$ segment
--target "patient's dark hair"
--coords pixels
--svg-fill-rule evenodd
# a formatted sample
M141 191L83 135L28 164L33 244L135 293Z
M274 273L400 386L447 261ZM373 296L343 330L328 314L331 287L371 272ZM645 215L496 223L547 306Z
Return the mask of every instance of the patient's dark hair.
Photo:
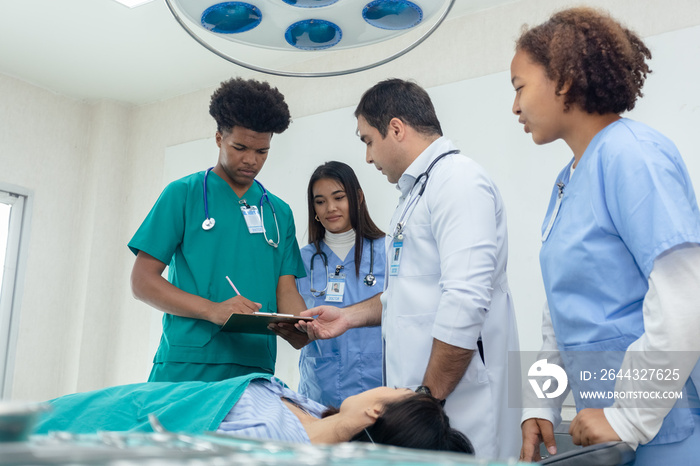
M466 436L450 426L449 419L439 401L435 398L426 394L416 394L408 398L386 405L382 413L374 424L357 434L351 441L372 442L379 444L421 449L459 452L474 454L474 448Z

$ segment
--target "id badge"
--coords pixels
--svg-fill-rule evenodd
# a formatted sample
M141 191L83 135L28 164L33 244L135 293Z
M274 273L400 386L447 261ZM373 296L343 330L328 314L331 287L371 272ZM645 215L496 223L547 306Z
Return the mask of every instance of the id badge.
M325 302L332 302L341 303L343 299L344 288L345 284L345 274L330 273L328 276L328 285Z
M389 260L390 271L389 276L397 276L399 272L399 269L402 252L403 244L403 240L394 240L392 243L392 248L390 254L390 262Z
M253 234L258 233L263 233L264 231L260 215L257 206L244 206L246 205L240 207L242 214L247 226L249 233Z

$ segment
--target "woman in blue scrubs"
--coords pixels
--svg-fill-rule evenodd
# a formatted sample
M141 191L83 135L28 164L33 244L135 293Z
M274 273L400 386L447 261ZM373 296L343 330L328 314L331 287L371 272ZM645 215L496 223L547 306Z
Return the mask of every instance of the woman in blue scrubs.
M654 129L619 115L632 109L650 70L646 62L652 54L639 37L605 14L585 7L558 12L545 23L525 31L518 40L510 71L516 94L513 111L537 145L563 139L574 155L557 177L542 228L541 265L547 299L543 320L543 347L549 363L564 366L578 413L569 427L575 444L585 445L622 440L636 450L636 464L694 464L700 456L700 414L697 391L700 381L698 328L700 323L700 215L689 175L675 144ZM554 406L535 408L526 401L522 425L523 445L520 459L539 460L539 445L543 440L551 454L556 451L552 429L560 420L562 394ZM583 394L589 390L610 394L605 399L587 400ZM682 399L654 399L655 394L682 392Z
M307 277L297 279L297 287L309 308L329 303L344 307L366 300L383 291L385 270L385 249L384 234L370 218L364 194L351 167L341 162L333 161L319 166L311 176L308 186L309 244L300 250ZM302 349L299 364L300 374L299 393L327 406L339 406L345 398L382 385L382 342L380 326L352 330L334 339L313 341Z

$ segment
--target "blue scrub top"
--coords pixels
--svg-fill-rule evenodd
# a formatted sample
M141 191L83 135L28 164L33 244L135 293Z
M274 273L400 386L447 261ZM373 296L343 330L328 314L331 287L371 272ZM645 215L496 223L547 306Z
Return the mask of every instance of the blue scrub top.
M562 350L620 338L620 343L611 343L603 349L623 350L644 331L641 309L655 258L664 251L685 242L700 243L700 215L691 181L680 155L672 142L648 126L626 119L621 119L605 128L592 140L577 166L573 179L569 181L570 162L556 178L565 184L560 208L548 239L543 242L540 259L547 296L558 343ZM550 221L559 192L555 184L542 229L543 233Z
M573 178L569 179L572 160L558 175L557 182L564 185L559 209L548 237L544 238L540 256L542 273L556 339L564 361L578 409L598 406L595 401L578 399L579 370L591 370L590 364L595 362L595 367L619 368L625 351L644 331L642 304L648 288L648 278L657 256L674 246L688 242L700 244L700 217L694 191L684 163L674 144L661 134L645 125L628 119L620 119L599 132L591 142L577 165ZM687 410L673 409L664 425L673 425L676 433L663 429L654 441L667 442L680 440L692 430L693 423ZM555 211L560 188L555 184L547 213L542 226L543 237ZM600 390L614 390L614 379L607 382L598 381Z
M304 347L301 352L299 364L300 376L299 393L324 405L339 407L345 398L382 385L382 346L381 327L354 328L340 336L329 340L317 340ZM385 268L385 257L384 238L372 241L363 239L363 252L358 277L355 272L354 247L348 252L345 260L340 260L325 243L321 242L321 250L328 258L328 273L334 272L337 265L343 265L342 271L345 275L345 289L342 303L330 303L325 301L326 296L314 297L310 291L310 260L316 249L312 243L300 250L307 277L297 279L297 287L309 308L328 304L341 307L346 307L368 299L382 292L384 286ZM314 289L323 290L328 279L322 258L318 254L314 259ZM374 252L373 273L377 280L375 285L370 287L364 284L364 279L370 270L370 243Z

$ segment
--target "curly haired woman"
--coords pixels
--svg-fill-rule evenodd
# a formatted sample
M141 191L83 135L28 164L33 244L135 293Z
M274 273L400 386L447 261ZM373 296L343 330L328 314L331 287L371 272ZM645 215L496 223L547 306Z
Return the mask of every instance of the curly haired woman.
M545 23L522 32L511 66L512 83L516 91L513 112L537 145L562 139L573 151L573 158L558 175L542 229L541 266L547 298L543 319L543 356L565 368L578 412L569 429L575 444L588 445L621 439L637 450L635 464L695 464L700 456L700 407L696 388L700 382L697 331L700 325L700 216L693 188L684 163L675 145L658 131L619 114L633 109L648 72L651 53L640 38L607 15L592 9L578 8L558 12ZM521 460L539 460L539 445L543 440L550 453L557 452L552 429L560 420L561 403L538 407L527 401L523 415ZM682 392L682 399L648 399L644 394ZM585 399L586 390L615 395L604 399ZM582 370L597 375L589 381L583 380ZM652 370L663 377L648 377Z

